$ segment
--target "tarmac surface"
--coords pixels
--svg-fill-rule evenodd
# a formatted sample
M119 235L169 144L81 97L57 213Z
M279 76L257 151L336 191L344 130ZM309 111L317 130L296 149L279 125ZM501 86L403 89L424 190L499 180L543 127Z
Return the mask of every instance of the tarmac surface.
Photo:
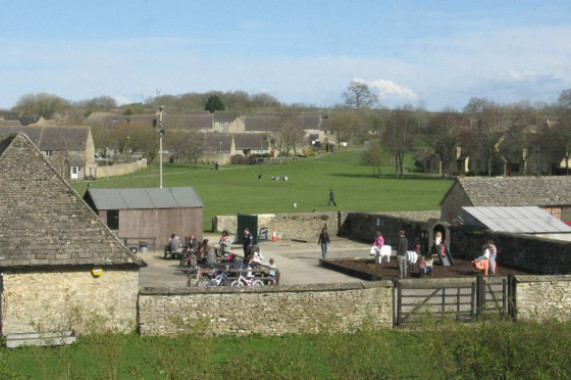
M321 257L321 248L314 242L301 242L289 240L280 240L275 242L269 241L259 243L260 251L264 257L263 264L267 263L270 258L274 259L276 267L280 272L280 285L318 284L347 283L361 282L362 280L320 266L319 261ZM164 260L162 250L137 254L147 265L140 270L139 287L165 287L169 288L186 287L186 276L179 264L179 260ZM369 245L341 238L333 237L329 245L327 258L369 257ZM232 252L241 257L243 252L240 244L232 245ZM219 235L204 236L214 243L218 241Z

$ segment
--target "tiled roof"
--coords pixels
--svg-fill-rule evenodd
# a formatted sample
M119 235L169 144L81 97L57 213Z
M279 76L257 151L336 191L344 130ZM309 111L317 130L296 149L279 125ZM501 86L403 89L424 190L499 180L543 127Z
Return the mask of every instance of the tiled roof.
M14 133L25 133L36 146L42 151L50 150L79 151L84 151L89 133L89 127L85 126L71 127L39 126L4 126L0 125L0 139L3 139Z
M207 133L203 135L205 139L205 148L212 152L218 152L227 153L231 151L232 141L232 136L227 134L215 133Z
M257 116L249 116L245 118L245 131L261 131L263 132L276 130L278 121L279 120L277 116L269 115L261 115Z
M550 176L534 177L526 176L524 177L462 177L458 179L458 182L471 201L473 206L551 206L571 205L571 176Z
M25 134L21 133L9 137L0 143L0 270L23 270L27 268L68 267L121 267L136 268L144 264L139 258L130 252L48 162L39 150Z
M240 134L234 134L235 148L238 150L244 149L257 150L267 150L269 145L268 140L266 134L254 133L242 133Z
M214 116L215 122L222 123L230 123L237 119L240 115L241 114L237 111L215 111Z

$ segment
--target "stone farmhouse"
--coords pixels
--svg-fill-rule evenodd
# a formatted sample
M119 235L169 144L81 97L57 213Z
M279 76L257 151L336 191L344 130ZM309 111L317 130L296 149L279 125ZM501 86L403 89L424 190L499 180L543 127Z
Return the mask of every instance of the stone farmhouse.
M81 180L91 177L95 177L97 165L95 161L95 149L90 127L88 126L64 127L48 125L28 126L4 126L0 123L0 139L3 139L12 134L21 132L26 134L56 169L61 176L67 180Z
M132 254L68 184L44 155L24 133L8 136L0 144L0 264L2 292L5 296L1 306L2 324L2 334L72 330L80 333L87 328L87 319L103 316L109 327L117 331L131 331L135 328L139 270L144 264L139 258ZM77 319L80 314L84 320Z
M537 206L563 222L571 222L571 176L556 176L542 177L526 176L524 177L459 177L444 196L440 204L441 208L441 220L450 222L454 224L462 213L462 207L494 207Z

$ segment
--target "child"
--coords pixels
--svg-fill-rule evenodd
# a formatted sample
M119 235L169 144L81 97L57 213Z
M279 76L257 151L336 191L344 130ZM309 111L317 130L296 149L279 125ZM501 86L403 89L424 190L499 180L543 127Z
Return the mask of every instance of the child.
M427 265L426 260L424 256L420 256L419 263L419 277L424 277L427 273Z
M270 268L269 272L269 276L274 277L276 276L276 274L275 270L276 266L273 258L270 258L268 268Z

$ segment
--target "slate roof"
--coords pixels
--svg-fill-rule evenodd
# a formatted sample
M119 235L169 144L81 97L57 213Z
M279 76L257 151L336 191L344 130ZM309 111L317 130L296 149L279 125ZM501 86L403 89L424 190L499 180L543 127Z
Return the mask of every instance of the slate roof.
M231 151L232 143L232 136L227 134L217 133L207 133L203 134L205 141L205 148L212 152L218 152L227 153Z
M245 119L245 131L254 131L265 132L272 131L276 130L277 124L279 120L277 116L269 115L259 115L255 116L247 116Z
M52 150L56 151L60 150L65 151L84 151L86 146L89 130L88 126L67 127L47 126L6 126L0 125L0 139L7 138L9 135L17 133L25 133L35 145L42 151Z
M269 150L269 143L267 138L265 134L242 133L240 134L234 134L235 148L238 150L248 149L253 150Z
M240 117L240 112L236 111L230 111L227 110L223 111L215 111L214 114L214 118L215 122L220 123L231 123L235 120Z
M84 198L88 204L94 205L97 210L114 210L137 209L155 209L178 208L190 208L203 207L203 203L198 195L192 187L176 187L172 188L141 188L119 189L89 189L85 194Z
M0 270L9 271L44 268L99 267L108 267L137 268L145 264L137 256L133 255L57 172L39 150L25 134L21 133L9 137L0 143Z
M528 206L524 207L463 207L463 209L491 230L497 232L522 233L534 234L543 233L571 233L571 228L563 222L536 206Z
M548 176L536 177L527 176L523 177L460 177L444 197L445 198L455 185L460 185L469 198L472 206L565 206L571 205L571 176Z

